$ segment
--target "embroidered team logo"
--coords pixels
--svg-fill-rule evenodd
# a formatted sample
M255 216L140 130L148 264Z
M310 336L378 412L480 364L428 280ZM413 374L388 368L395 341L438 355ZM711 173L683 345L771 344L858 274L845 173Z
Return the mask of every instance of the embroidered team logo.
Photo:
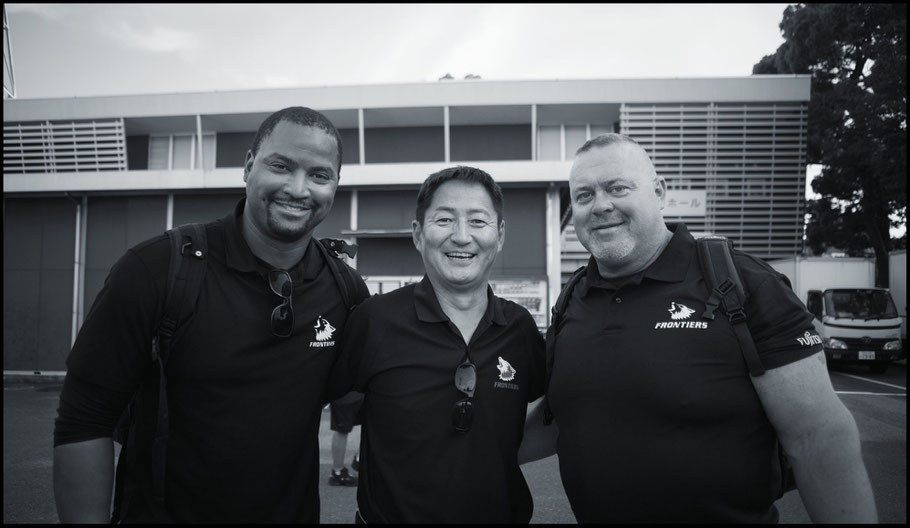
M499 375L499 379L506 382L514 380L516 371L508 362L501 357L498 357L498 363L497 367L500 373Z
M815 345L822 344L822 340L819 335L814 335L807 330L804 335L796 338L799 344L806 346L810 346Z
M659 321L655 323L654 329L708 329L708 321L688 320L696 311L683 304L673 301L667 311L669 312L671 321Z
M321 314L317 319L315 326L314 324L316 342L315 340L310 343L310 347L327 347L335 345L335 341L331 340L336 328L329 323Z
M671 315L671 319L675 320L679 320L688 319L695 311L682 304L678 304L674 302L671 302L671 306L668 310Z

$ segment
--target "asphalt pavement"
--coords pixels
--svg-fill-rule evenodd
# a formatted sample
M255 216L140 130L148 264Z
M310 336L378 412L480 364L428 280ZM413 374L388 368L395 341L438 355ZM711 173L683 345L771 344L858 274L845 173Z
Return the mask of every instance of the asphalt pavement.
M3 523L58 523L53 497L52 480L52 432L61 383L59 379L36 379L14 380L4 379L4 408ZM894 365L885 375L870 375L864 369L846 368L831 371L832 381L842 400L854 415L860 430L864 460L872 482L881 522L906 524L906 446L906 364ZM534 499L535 508L532 523L576 523L559 478L557 457L550 458L522 466ZM327 410L323 413L320 431L320 474L321 522L351 524L356 506L356 488L329 486L327 482L331 465L331 432L328 426L329 414ZM810 522L797 490L788 494L777 503L783 524ZM359 426L349 435L346 461L348 465L359 440Z

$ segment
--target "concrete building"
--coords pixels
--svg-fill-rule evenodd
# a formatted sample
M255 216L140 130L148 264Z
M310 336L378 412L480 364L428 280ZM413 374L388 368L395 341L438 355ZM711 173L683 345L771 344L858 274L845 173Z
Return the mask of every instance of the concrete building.
M418 186L430 173L461 163L485 169L504 187L507 243L493 271L497 292L528 307L543 328L561 282L588 257L574 236L566 190L573 152L587 139L611 130L631 135L648 150L669 186L667 220L685 220L693 232L727 235L742 249L767 259L798 255L802 248L807 110L810 93L809 75L734 78L513 81L466 80L425 83L47 99L4 99L4 372L60 372L78 329L112 265L126 249L175 225L225 216L243 195L242 162L260 122L271 112L287 106L308 106L324 112L342 133L344 152L340 185L332 212L316 235L347 239L361 246L355 264L374 292L386 291L422 277L422 262L409 239Z

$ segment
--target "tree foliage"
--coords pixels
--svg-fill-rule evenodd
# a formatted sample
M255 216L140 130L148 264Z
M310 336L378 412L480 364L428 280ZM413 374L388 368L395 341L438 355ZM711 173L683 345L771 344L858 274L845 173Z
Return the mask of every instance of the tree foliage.
M773 55L766 56L753 67L753 74L812 74L808 132L807 161L823 165L822 173L812 183L812 189L821 196L808 204L807 244L819 254L829 247L838 247L855 257L873 249L877 262L877 284L887 283L888 251L906 245L906 234L900 239L891 239L890 228L906 224L906 4L797 4L786 7L780 25L785 41Z

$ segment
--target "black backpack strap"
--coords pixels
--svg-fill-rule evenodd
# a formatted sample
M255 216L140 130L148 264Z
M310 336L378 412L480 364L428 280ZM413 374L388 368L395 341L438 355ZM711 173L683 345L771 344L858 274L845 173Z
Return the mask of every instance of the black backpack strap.
M706 310L701 316L706 319L713 320L716 309L720 306L729 319L739 342L745 360L751 376L759 376L764 374L765 370L760 360L750 332L746 323L746 315L744 310L745 290L732 256L732 241L722 236L708 236L696 240L697 254L703 275L709 290L711 292L706 302Z
M172 340L180 323L186 320L193 311L202 285L206 269L207 243L205 226L201 224L185 224L166 231L171 243L171 251L165 312L159 324L152 346L152 357L159 367L158 413L152 447L152 494L154 499L163 505L167 448L169 432L169 415L167 397L166 367L171 347Z
M350 312L364 298L370 295L361 281L357 281L354 275L354 271L343 262L341 256L342 252L352 258L356 255L357 246L338 239L322 238L324 239L315 239L316 243L323 255L335 279L341 293L342 299L346 307Z
M568 302L576 285L586 272L586 266L581 266L576 270L560 293L554 305L551 310L551 321L546 333L545 343L546 345L546 386L548 390L555 359L555 342L558 326L564 316ZM548 398L545 402L544 417L544 424L549 425L554 419L553 414L549 406Z
M164 497L164 479L166 464L166 452L169 427L169 416L166 392L166 365L174 335L180 323L192 313L202 285L206 267L207 247L206 231L204 224L185 224L166 231L170 244L170 254L163 314L153 335L151 358L158 366L157 416L152 448L152 495L163 507ZM133 440L131 433L136 416L136 399L135 394L120 422L126 422L127 428L118 435L122 446L116 472L112 523L119 523L126 515L127 505L123 503L125 475L128 462L128 448Z

